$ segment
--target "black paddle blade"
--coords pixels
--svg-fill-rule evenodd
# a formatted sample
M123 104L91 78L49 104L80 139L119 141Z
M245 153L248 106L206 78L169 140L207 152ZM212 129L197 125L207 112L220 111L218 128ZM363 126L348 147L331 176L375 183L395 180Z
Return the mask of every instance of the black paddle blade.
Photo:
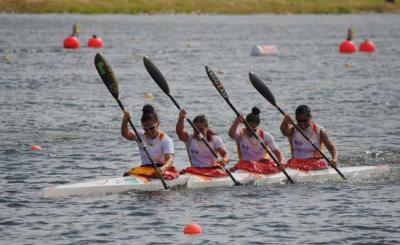
M254 74L254 72L250 72L249 74L250 80L252 84L261 95L267 99L270 103L276 107L277 106L276 103L274 96L269 89L262 81L259 77Z
M210 80L221 95L225 100L229 100L227 93L223 86L223 85L220 81L216 75L211 69L208 65L205 65L205 69L208 76Z
M95 62L95 66L101 78L108 89L112 95L116 100L118 100L119 94L118 85L114 74L111 68L111 67L105 59L102 54L98 53L97 53L94 60Z
M146 56L144 56L143 59L144 65L146 69L150 75L153 79L166 94L169 95L170 93L169 87L163 75L153 62Z

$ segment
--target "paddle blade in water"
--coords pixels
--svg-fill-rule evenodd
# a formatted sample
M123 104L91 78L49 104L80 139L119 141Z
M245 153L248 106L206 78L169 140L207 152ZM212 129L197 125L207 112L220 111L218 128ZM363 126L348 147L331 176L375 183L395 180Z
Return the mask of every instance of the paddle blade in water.
M115 99L118 100L119 94L118 89L118 85L114 74L111 68L111 67L105 59L102 54L98 53L97 53L94 60L95 60L95 66L101 78L108 89Z
M229 100L227 93L224 88L222 83L220 81L216 75L208 66L209 65L205 65L205 69L208 76L210 80L221 95L225 100Z
M153 62L146 56L144 56L143 59L144 65L146 69L150 75L153 79L166 94L169 95L170 91L167 83L163 75L162 74Z
M260 94L268 100L272 105L276 106L276 102L274 96L269 89L258 76L255 75L254 72L250 72L249 74L250 80L252 84Z

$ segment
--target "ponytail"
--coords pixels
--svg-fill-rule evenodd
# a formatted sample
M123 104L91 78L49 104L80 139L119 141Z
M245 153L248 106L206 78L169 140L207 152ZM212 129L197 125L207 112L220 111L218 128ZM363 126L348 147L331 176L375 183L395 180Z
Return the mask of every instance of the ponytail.
M149 104L145 104L147 105L144 105L142 110L143 114L142 113L141 121L142 123L148 121L159 121L158 116L153 106Z
M260 122L260 116L259 118L260 110L260 109L256 107L253 107L252 110L253 111L246 116L246 121L250 123L256 123L258 126Z

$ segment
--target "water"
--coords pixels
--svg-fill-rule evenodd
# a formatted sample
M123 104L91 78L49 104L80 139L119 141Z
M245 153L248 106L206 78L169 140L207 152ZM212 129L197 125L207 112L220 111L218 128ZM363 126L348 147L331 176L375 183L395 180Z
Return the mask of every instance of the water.
M397 244L400 240L400 208L397 204L400 197L398 166L400 135L399 39L400 17L396 15L277 15L234 16L186 15L138 16L114 15L91 16L71 15L2 15L0 19L0 75L0 136L0 226L1 244L88 244L99 243L122 244L339 244ZM281 107L292 114L298 104L311 105L315 121L324 127L339 148L341 166L370 165L381 163L391 164L393 170L390 175L367 180L287 186L242 187L189 191L183 190L149 193L132 193L113 195L65 198L48 200L41 197L42 188L54 185L89 180L99 177L120 175L138 161L137 146L121 138L119 128L122 115L117 105L102 83L92 62L96 51L85 48L87 40L94 33L103 38L107 47L103 51L118 77L121 100L133 114L133 121L138 127L141 107L150 101L158 110L163 128L175 141L176 165L180 168L186 165L187 159L183 143L178 142L174 129L178 113L171 102L151 79L143 67L142 55L149 55L164 74L175 98L193 116L204 113L208 116L212 129L221 135L234 156L236 147L226 134L234 115L209 82L203 64L208 63L217 73L237 109L247 114L253 105L260 106L263 126L273 134L287 157L289 153L288 141L279 134L281 115L256 92L249 82L248 72L253 69L269 85ZM366 37L375 42L378 51L373 54L340 55L336 48L344 38L349 26L355 27L357 45ZM81 50L65 50L61 48L63 38L70 32L72 24L77 22L81 25ZM258 44L276 45L281 53L277 56L255 58L249 55L252 46ZM182 234L184 223L199 223L204 228L201 236L189 237ZM40 144L44 150L35 153L30 150L31 144ZM154 93L153 102L145 99L144 92Z

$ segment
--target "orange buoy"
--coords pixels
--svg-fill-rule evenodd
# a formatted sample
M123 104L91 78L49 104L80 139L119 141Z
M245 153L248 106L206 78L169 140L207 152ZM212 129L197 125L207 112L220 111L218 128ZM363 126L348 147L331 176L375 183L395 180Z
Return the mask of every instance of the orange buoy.
M359 47L359 51L362 52L366 52L371 53L375 51L375 46L373 42L367 39L365 39L364 42L361 43Z
M79 48L80 47L80 43L78 38L74 36L71 35L67 37L64 40L64 48L75 49Z
M95 35L93 35L92 38L89 39L87 45L90 48L103 48L104 46L104 44L103 40Z
M193 224L186 224L184 228L184 234L191 235L197 235L202 233L202 228L197 224L191 223Z
M342 53L353 53L357 51L356 45L350 40L345 40L340 44L339 48L339 52Z
M42 150L42 149L39 145L35 145L35 144L31 146L31 149L34 151Z

